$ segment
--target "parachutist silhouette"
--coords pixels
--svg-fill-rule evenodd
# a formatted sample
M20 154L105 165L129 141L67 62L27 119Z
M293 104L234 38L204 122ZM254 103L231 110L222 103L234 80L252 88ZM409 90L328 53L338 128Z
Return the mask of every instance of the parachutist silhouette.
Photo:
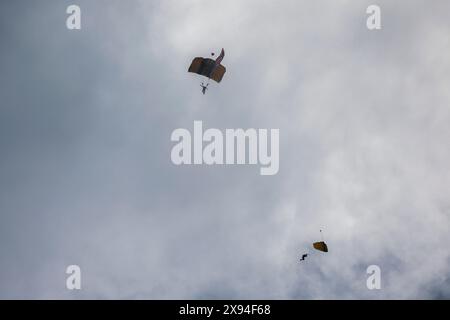
M192 61L189 67L188 72L195 73L204 77L208 78L208 83L206 86L202 83L201 85L202 89L202 93L205 94L210 80L212 79L218 83L220 83L227 69L221 64L225 56L225 52L223 48L222 49L219 56L215 59L199 57L195 57ZM212 54L213 57L216 56Z
M309 254L303 254L300 260L300 261L304 261L305 259L308 255Z
M202 87L202 90L203 96L206 92L207 88L209 84L208 82L206 85L206 87L203 82L202 82L200 86Z

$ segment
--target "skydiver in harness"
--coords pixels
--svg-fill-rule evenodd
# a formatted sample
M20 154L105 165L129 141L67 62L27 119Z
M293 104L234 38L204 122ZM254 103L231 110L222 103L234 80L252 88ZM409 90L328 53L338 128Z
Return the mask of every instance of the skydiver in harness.
M209 83L206 84L206 87L203 82L202 82L200 86L202 87L202 91L203 95L207 92L206 91L208 88Z

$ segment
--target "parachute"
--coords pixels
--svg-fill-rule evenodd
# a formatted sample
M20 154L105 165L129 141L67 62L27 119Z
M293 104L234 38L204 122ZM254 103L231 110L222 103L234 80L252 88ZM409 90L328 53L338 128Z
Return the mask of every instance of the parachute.
M321 237L322 237L321 241L313 243L314 250L315 249L324 252L328 252L328 248L326 244L323 239L323 237L322 230L320 230Z
M317 242L313 243L313 247L317 250L324 252L328 252L328 248L325 242L323 241L319 241L321 242Z
M195 73L207 77L208 79L212 79L218 83L220 83L227 69L220 63L223 59L225 54L224 49L222 49L221 53L215 60L208 58L198 57L194 58L187 72Z

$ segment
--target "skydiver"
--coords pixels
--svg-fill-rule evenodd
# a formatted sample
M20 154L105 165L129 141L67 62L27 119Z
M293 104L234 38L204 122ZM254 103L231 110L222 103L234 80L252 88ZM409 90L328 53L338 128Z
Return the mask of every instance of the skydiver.
M303 254L300 260L300 261L304 261L305 259L308 255L309 254Z
M202 87L202 91L203 95L205 94L208 87L209 83L206 84L206 87L203 82L202 82L200 86Z

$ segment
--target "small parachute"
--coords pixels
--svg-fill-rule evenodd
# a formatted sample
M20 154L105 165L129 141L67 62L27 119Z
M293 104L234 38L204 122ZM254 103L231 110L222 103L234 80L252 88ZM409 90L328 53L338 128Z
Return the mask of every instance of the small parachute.
M328 248L326 243L324 241L323 237L322 230L320 230L321 238L322 241L317 242L313 243L313 247L317 250L324 252L328 252Z
M187 72L195 73L207 77L208 79L212 79L218 83L220 83L227 69L220 63L223 59L225 54L224 49L222 49L221 53L215 60L208 58L198 57L194 58Z
M317 242L313 243L313 247L317 250L324 252L328 252L328 248L326 243L323 241L319 241L321 242Z

